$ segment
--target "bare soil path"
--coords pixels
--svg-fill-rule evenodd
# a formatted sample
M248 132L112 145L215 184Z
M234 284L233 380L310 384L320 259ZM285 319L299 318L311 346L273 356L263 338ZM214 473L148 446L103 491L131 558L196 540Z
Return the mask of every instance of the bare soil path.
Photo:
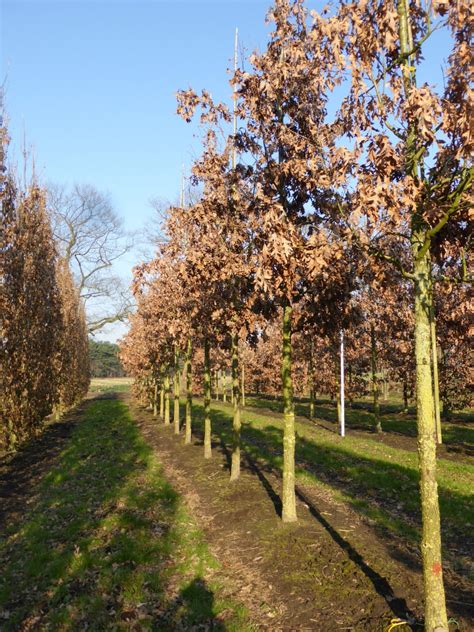
M260 464L244 457L241 479L229 485L228 476L229 455L224 444L215 444L213 459L203 460L202 438L198 429L192 446L183 446L183 436L174 436L172 427L166 427L147 412L132 404L132 413L148 442L155 450L167 476L191 506L198 523L203 527L213 552L232 576L240 578L239 599L243 599L252 613L267 611L267 621L258 616L261 629L277 630L328 630L379 631L386 630L392 619L398 617L415 622L421 615L419 571L407 573L403 565L391 560L388 551L377 544L369 547L369 539L373 541L373 534L365 531L358 517L328 496L315 498L303 487L298 488L299 520L296 525L283 525L279 519L280 502L278 494L280 484L277 476Z
M252 601L252 611L256 612L260 598L268 606L273 620L263 624L265 630L348 630L359 631L386 630L394 618L408 620L413 630L422 630L422 576L418 550L401 538L388 537L348 505L312 485L299 484L297 488L299 522L295 525L283 525L280 520L279 474L266 464L244 454L241 480L231 484L228 479L230 455L221 438L214 437L212 460L204 460L200 423L196 424L192 446L184 446L183 437L174 435L172 427L166 427L149 413L132 404L133 415L147 439L156 451L168 477L186 498L202 526L217 558L223 560L232 576L240 575L242 579L242 594ZM446 574L447 597L453 618L453 629L470 630L474 620L471 586L466 578L448 570Z

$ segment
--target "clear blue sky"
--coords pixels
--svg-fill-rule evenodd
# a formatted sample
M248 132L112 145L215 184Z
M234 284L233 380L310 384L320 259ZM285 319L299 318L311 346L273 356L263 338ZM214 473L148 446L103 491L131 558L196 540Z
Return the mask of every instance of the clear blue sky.
M139 226L150 213L147 200L154 195L174 198L178 191L182 161L189 163L199 148L190 128L175 113L175 91L187 87L206 88L221 99L228 95L226 70L232 57L234 27L239 25L245 46L252 49L265 43L264 17L268 4L266 0L205 2L199 1L82 1L30 2L2 0L2 75L7 77L6 102L14 145L22 141L24 120L28 142L34 146L38 164L44 179L62 182L88 182L111 192L117 209L131 227Z
M199 139L193 136L193 128L176 116L176 90L189 87L206 88L217 98L228 99L227 68L232 64L234 29L239 27L246 52L265 45L267 31L264 21L268 0L163 1L59 0L54 2L44 1L1 0L1 59L0 80L6 76L6 105L12 142L9 154L17 156L23 142L23 127L26 131L27 144L33 145L38 170L42 180L69 184L74 182L89 183L111 194L115 208L130 229L140 229L153 215L148 200L156 196L174 200L179 192L182 161L189 165L199 152ZM125 276L140 255L131 255L119 266ZM107 337L115 338L115 328Z
M182 161L188 165L199 152L199 139L193 137L193 129L176 115L175 91L184 87L206 88L218 99L227 99L230 93L226 70L231 64L235 26L239 27L241 45L246 53L265 46L268 29L264 19L271 0L203 0L146 1L118 0L43 1L1 0L1 58L0 81L6 76L6 106L10 121L11 153L17 153L26 129L27 143L34 147L38 170L43 180L67 184L75 182L92 184L101 190L110 192L115 207L130 229L140 229L153 214L148 201L156 196L174 200L178 193ZM428 79L439 78L441 57L446 57L449 47L444 36L428 69ZM121 263L123 272L136 262L136 255ZM325 3L315 0L307 3L318 9Z

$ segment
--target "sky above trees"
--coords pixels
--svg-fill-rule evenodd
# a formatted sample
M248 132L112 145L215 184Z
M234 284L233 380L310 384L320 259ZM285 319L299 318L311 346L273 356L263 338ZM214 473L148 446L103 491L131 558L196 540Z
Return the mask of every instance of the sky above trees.
M181 164L190 165L200 152L196 128L185 124L176 114L176 91L192 86L206 86L216 100L231 100L227 69L232 65L234 28L238 25L242 59L255 49L266 46L268 28L263 20L270 2L266 0L160 1L103 0L81 1L3 0L0 7L1 49L0 79L6 83L6 107L12 144L8 155L18 158L25 134L27 146L34 148L37 169L42 180L64 184L87 183L110 193L115 208L129 229L141 229L154 215L149 199L159 197L176 202L179 193ZM450 49L444 35L432 39L426 81L441 82L440 65ZM117 271L129 278L131 268L142 256L138 249L123 258ZM113 341L121 332L116 327L106 336ZM325 2L314 1L307 5L320 10Z
M239 24L250 49L265 42L264 19L267 1L239 2L111 2L107 1L81 2L3 2L2 37L2 74L7 76L6 104L10 119L10 131L17 147L23 142L23 120L28 142L34 145L38 166L46 178L64 182L89 182L112 193L116 207L133 229L152 214L147 200L154 195L173 198L178 194L182 161L189 163L197 154L190 129L176 115L175 91L190 85L207 85L217 98L225 98L229 90L226 71L233 53L233 29Z

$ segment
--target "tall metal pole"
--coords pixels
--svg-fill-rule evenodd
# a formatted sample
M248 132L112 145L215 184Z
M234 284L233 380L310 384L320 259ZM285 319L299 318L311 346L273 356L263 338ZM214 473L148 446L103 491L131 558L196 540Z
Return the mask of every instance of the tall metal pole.
M345 420L344 397L344 333L341 329L340 336L340 434L343 438L345 435Z
M233 131L234 139L232 153L232 169L235 169L236 163L236 156L235 139L237 132L237 92L236 87L234 84L233 95ZM236 73L238 65L237 63L238 47L238 27L235 31L234 50L234 74Z

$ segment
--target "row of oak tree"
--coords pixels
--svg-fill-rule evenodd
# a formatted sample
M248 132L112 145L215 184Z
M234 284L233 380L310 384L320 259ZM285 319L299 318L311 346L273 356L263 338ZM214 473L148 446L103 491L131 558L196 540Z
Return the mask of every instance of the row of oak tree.
M382 348L408 390L414 375L417 417L426 631L448 632L443 579L439 504L436 477L436 443L440 440L437 343L441 343L441 364L448 377L456 365L459 393L464 391L466 361L462 358L462 344L466 340L469 227L469 210L472 199L472 94L468 81L471 59L469 35L472 24L472 5L468 1L376 0L340 0L320 13L308 10L303 0L276 0L268 14L272 29L265 51L251 55L244 71L235 64L230 81L233 91L233 109L214 101L208 91L185 90L178 94L178 113L189 122L199 110L203 130L203 153L193 166L193 180L203 188L199 201L169 208L155 259L135 269L134 290L138 308L120 351L128 371L136 377L137 391L157 404L161 386L167 394L173 381L176 431L179 427L179 384L180 356L185 367L187 387L185 441L191 441L192 349L197 349L202 357L205 418L204 456L211 457L211 395L213 350L227 348L231 358L234 412L231 480L238 480L240 468L241 359L248 348L262 351L267 339L279 348L280 384L284 407L282 498L282 520L296 521L294 385L298 379L292 361L295 343L304 346L310 381L316 382L330 366L323 354L332 354L332 380L337 384L334 356L342 331L354 347L353 365L361 359L360 346L369 346L373 394L378 393L378 352ZM441 88L418 80L429 40L444 31L452 46L444 71L445 81ZM165 397L163 415L170 421L169 398ZM275 363L275 353L256 362ZM354 370L353 378L368 371Z

